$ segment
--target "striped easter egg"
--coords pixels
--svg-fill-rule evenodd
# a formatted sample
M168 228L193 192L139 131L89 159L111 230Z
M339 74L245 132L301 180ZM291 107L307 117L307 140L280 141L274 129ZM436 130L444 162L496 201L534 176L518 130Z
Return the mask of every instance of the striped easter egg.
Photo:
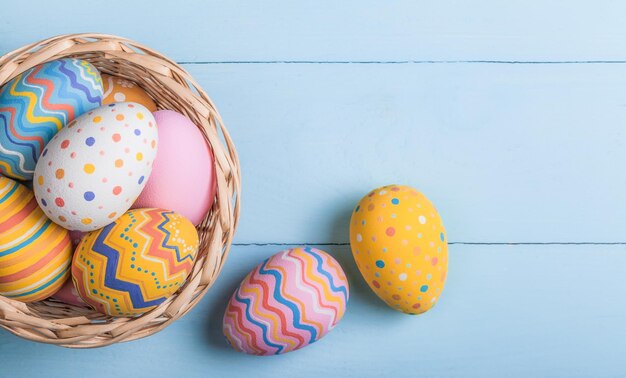
M69 232L48 219L38 205L31 190L11 179L0 176L0 295L24 302L30 302L42 300L52 295L60 289L69 276L72 253L72 248Z
M314 248L295 248L280 252L266 260L250 272L242 282L229 301L223 320L223 331L229 344L235 349L245 353L257 355L272 355L285 353L302 348L320 339L335 327L345 312L349 296L349 287L345 274L338 262L325 252Z
M86 61L75 59L60 59L36 66L18 75L0 88L0 174L20 180L28 180L32 179L36 163L44 147L59 130L80 115L100 106L103 98L103 84L99 71L92 65Z
M133 316L147 312L162 303L182 286L193 268L199 245L199 238L196 230L189 220L174 212L160 209L135 209L127 212L115 221L101 229L88 233L83 237L74 254L72 265L72 275L75 286L82 299L99 312L113 316Z

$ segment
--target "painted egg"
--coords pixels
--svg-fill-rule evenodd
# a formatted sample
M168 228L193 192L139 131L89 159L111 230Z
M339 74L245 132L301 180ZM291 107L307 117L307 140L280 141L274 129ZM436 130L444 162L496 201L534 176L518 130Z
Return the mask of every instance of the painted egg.
M360 271L370 288L385 302L392 308L408 314L420 314L432 308L441 294L445 283L448 263L448 252L446 235L441 217L431 202L420 192L407 186L389 185L374 190L360 200L352 214L350 225L350 243L353 255Z
M104 89L104 97L102 103L104 105L119 102L133 102L138 103L146 107L151 112L155 112L157 107L153 99L149 96L147 92L134 82L126 79L105 74L102 74L102 78Z
M72 278L81 298L99 312L113 316L133 316L147 312L162 303L182 286L191 272L195 261L199 245L198 233L190 221L175 212L159 209L138 209L129 211L114 222L99 230L91 232L84 236L74 254L72 265Z
M145 188L133 206L135 208L159 207L173 210L188 218L195 225L199 224L205 217L214 201L216 189L215 167L211 150L203 134L191 120L179 113L168 110L162 110L154 113L158 127L159 145L153 169Z
M28 180L32 179L36 163L44 147L61 128L80 115L100 106L103 94L102 80L99 71L88 62L76 59L60 59L36 66L18 75L0 88L0 174L20 180Z
M83 307L87 306L78 293L76 289L72 280L71 279L66 281L64 285L52 296L53 298L63 302L71 305Z
M256 355L272 355L285 353L302 348L320 339L333 329L344 315L349 297L349 287L345 274L337 261L326 252L313 248L295 248L280 252L267 259L248 274L230 299L223 320L223 331L229 344L238 351Z
M0 176L0 295L23 302L30 302L42 300L52 295L59 290L69 276L72 253L72 247L68 231L49 220L38 206L32 191L17 182L5 177Z
M134 103L117 103L101 107L87 113L76 119L54 136L43 152L35 168L34 189L38 203L51 219L69 230L89 231L98 229L112 222L128 210L144 187L150 174L156 153L158 136L156 123L151 113L142 105Z

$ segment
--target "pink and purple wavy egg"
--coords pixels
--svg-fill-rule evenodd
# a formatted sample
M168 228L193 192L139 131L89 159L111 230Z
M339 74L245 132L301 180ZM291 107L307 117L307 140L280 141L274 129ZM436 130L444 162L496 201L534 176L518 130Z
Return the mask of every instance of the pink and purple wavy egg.
M345 273L337 261L326 252L313 248L304 247L286 250L273 255L251 271L242 282L231 298L225 313L223 323L223 330L227 340L234 349L245 353L257 355L268 355L281 354L302 348L320 339L333 329L344 315L349 297L349 288Z

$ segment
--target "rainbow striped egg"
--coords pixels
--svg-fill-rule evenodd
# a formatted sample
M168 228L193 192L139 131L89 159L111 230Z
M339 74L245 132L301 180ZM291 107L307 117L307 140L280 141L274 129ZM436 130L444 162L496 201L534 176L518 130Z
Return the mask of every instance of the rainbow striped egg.
M48 219L38 206L32 191L26 187L11 179L0 176L0 295L23 302L30 302L42 300L52 295L60 289L69 276L72 253L72 247L69 232Z
M20 180L28 180L32 179L36 163L44 147L59 130L80 115L100 106L103 98L103 84L99 71L87 61L75 59L60 59L36 66L18 75L0 88L0 174Z
M313 248L295 248L280 252L266 260L249 273L232 296L225 313L223 321L223 331L229 344L235 349L245 353L257 355L272 355L285 353L302 348L320 339L336 326L345 312L349 296L349 287L345 274L337 261L326 252Z
M90 232L83 237L74 254L72 265L72 275L75 286L81 298L99 312L112 316L130 316L139 315L156 307L165 301L183 285L193 268L199 245L198 233L191 222L177 213L160 209L135 209L127 212L114 222L99 230Z

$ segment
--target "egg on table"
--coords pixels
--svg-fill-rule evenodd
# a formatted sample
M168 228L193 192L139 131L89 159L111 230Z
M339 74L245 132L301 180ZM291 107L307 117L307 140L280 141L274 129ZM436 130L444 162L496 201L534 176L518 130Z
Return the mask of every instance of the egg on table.
M344 315L349 297L349 288L345 274L337 261L326 252L313 248L303 247L282 251L267 259L248 274L230 299L223 320L223 331L229 344L238 351L256 355L271 355L285 353L302 348L320 339L333 329Z
M59 290L69 276L72 253L72 247L68 231L49 220L38 206L31 190L11 179L0 176L0 295L23 302L30 302L42 300L52 295Z
M411 187L398 185L389 185L374 190L361 199L353 211L350 223L350 244L354 258L362 275L372 290L392 308L408 314L420 314L433 307L442 293L446 278L448 263L448 252L446 235L441 217L431 202L421 193Z
M89 231L98 229L112 222L128 210L144 187L150 174L157 149L158 134L155 120L151 113L142 105L131 102L110 104L86 113L72 122L53 137L42 153L35 170L34 189L38 203L51 220L70 230Z
M157 107L153 99L149 96L147 92L134 82L126 79L105 74L101 74L102 77L104 92L102 104L105 105L118 102L133 102L138 103L146 107L151 112L155 112Z
M128 211L114 222L99 230L88 233L83 237L74 254L72 265L72 278L80 297L97 311L110 316L133 316L142 314L156 307L165 301L183 285L191 272L198 252L199 238L197 231L190 221L175 212L161 209L137 209Z
M158 127L159 145L153 169L147 184L132 208L159 207L173 210L188 218L194 225L198 225L205 217L214 202L216 190L216 182L215 169L212 152L203 134L190 119L179 113L169 110L161 110L154 113Z
M48 62L29 69L15 77L0 88L0 174L20 180L28 180L32 179L36 163L42 151L46 145L58 131L78 116L100 106L103 94L102 80L99 71L87 61L67 58Z

